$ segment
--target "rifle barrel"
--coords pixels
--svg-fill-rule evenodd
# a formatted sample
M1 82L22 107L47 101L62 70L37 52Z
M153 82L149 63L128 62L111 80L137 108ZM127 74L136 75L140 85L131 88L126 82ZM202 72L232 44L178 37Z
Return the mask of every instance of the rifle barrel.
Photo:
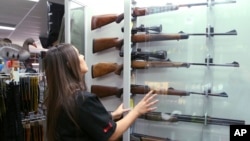
M233 125L244 125L245 123L245 121L241 120L228 119L220 118L216 118L208 116L207 117L203 116L199 116L183 115L172 115L178 119L178 121L192 122L197 123L205 123L206 121L204 120L208 120L207 121L207 124L222 125L226 126Z
M160 13L171 11L177 10L181 7L188 7L197 6L201 6L203 5L208 6L208 2L204 2L202 3L198 3L186 4L174 5L170 3L166 4L168 5L163 6L159 6L145 7L136 7L132 9L133 13L132 14L133 17L143 16L151 14ZM232 3L236 3L236 1L234 0L230 1L211 2L211 5L221 4ZM123 13L118 16L117 15L116 23L120 23L124 18L124 14Z
M191 33L187 35L198 36L207 35L205 36L212 35L210 36L219 35L237 35L237 31L235 30L231 30L231 31L223 33ZM179 32L182 33L184 32Z
M239 67L239 63L235 61L231 63L221 64L207 63L188 63L191 65L197 65L210 66L218 66L231 67Z
M245 121L243 120L227 119L223 118L219 118L207 116L200 116L184 115L180 115L176 114L172 115L171 113L153 112L149 112L151 113L147 113L139 117L149 120L160 121L176 122L180 121L189 122L197 123L201 123L205 124L205 123L209 124L220 125L226 126L233 125L244 125L245 123Z
M226 92L223 92L219 93L209 93L206 95L212 96L224 97L228 97L228 96ZM194 92L190 92L188 93L192 94L205 95L207 94L206 93Z
M208 2L204 2L200 3L196 3L186 4L181 4L177 6L179 7L185 7L200 6L204 6L202 5L208 6ZM214 1L210 4L214 5L221 4L232 3L236 3L236 1L234 0L232 1L224 1L216 2Z

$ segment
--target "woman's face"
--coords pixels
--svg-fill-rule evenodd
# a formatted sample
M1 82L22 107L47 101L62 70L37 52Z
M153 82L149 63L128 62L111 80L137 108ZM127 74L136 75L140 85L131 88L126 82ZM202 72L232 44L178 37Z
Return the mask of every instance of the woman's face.
M80 66L81 70L81 71L84 75L88 70L88 68L83 55L79 53L78 49L76 47L75 49L79 57Z

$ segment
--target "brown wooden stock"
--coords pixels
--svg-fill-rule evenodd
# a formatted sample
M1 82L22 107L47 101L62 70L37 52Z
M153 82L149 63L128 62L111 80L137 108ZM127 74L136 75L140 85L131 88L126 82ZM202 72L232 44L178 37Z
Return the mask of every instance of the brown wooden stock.
M133 17L142 16L146 15L147 9L145 8L141 8L137 7L133 9L132 17L133 15ZM124 13L123 13L119 15L118 14L116 21L116 23L120 23L124 18Z
M164 139L156 137L141 137L141 141L166 141L166 139Z
M25 141L30 141L31 139L31 128L29 123L26 123L25 126Z
M99 28L110 23L114 22L116 20L117 16L116 14L105 14L103 15L98 15L92 16L91 25L91 30L95 30L93 29Z
M133 10L132 16L133 14L134 18L136 16L142 16L146 15L147 11L147 8L143 8L135 7Z
M116 96L120 97L123 92L123 89L121 88L114 87L108 86L96 85L92 85L91 88L91 92L95 94L99 97L101 98L104 97L116 95Z
M143 42L157 41L170 40L174 40L187 39L188 37L187 35L177 34L134 34L133 36L132 34L131 41L136 43Z
M136 85L132 84L131 87L131 93L134 94L146 94L147 93L151 90L149 86L145 85Z
M184 96L188 96L189 94L188 92L180 90L176 90L172 88L164 89L153 89L151 88L147 85L136 85L132 84L131 87L131 93L134 94L145 94L149 92L150 90L154 90L154 93L161 95L169 95Z
M113 47L117 47L115 48L121 50L121 48L123 45L123 39L119 39L116 37L112 38L107 38L93 39L93 53L99 52Z
M155 67L188 67L190 66L186 63L179 62L163 61L151 61L137 60L133 60L131 63L132 68L137 69L145 69Z
M186 91L180 90L176 90L172 88L168 88L167 93L169 95L175 95L182 96L186 96L191 95ZM162 90L158 90L160 91L157 91L157 93L162 93Z
M112 63L106 62L108 63L103 62L105 63L98 63L94 65L92 65L92 78L100 77L110 73L113 72L118 75L120 75L123 68L123 65L119 65L116 63Z

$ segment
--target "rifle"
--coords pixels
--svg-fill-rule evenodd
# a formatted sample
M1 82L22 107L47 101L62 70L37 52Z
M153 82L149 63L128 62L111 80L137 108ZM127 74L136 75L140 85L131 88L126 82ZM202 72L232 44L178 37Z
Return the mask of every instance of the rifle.
M190 35L193 36L203 36L226 35L237 35L237 31L235 30L231 30L231 31L223 33L212 33L214 32L208 33L191 33L187 34L182 31L178 32L180 33L164 34L165 33L157 34L150 33L146 34L135 34L131 36L131 40L134 44L135 43L147 42L156 41L175 40L188 39ZM123 39L119 39L116 37L112 38L106 38L94 39L93 42L93 53L94 53L105 50L111 48L115 47L120 50L122 50L121 49L123 45ZM211 28L210 31L213 31L213 28ZM208 31L208 29L205 30Z
M130 90L132 94L145 94L149 92L150 90L154 90L154 93L156 93L159 95L166 95L183 96L190 96L190 94L206 95L206 93L194 92L190 92L179 90L175 90L174 88L162 89L155 90L146 85L141 85L131 84L131 88ZM114 95L120 98L123 92L123 88L114 87L110 86L96 85L92 85L91 88L91 92L95 94L99 97L101 98L104 97L112 96ZM211 96L228 97L228 95L224 92L220 92L222 93L208 93L207 95Z
M112 38L105 38L93 39L93 53L99 52L110 48L115 47L117 49L121 50L121 49L123 45L123 39L119 39L116 37Z
M195 6L207 6L210 4L207 2L203 2L201 3L197 3L185 4L175 5L171 3L168 3L164 6L160 6L144 7L136 7L132 9L132 17L135 18L141 16L149 15L153 14L166 12L171 11L177 10L182 7L190 7L188 8ZM217 2L213 1L212 3L211 1L211 5L221 4L232 3L236 3L236 1L223 1ZM116 20L116 23L120 23L124 18L124 13L123 13L119 15L118 16Z
M184 67L188 68L192 65L212 66L216 66L231 67L239 67L239 63L235 61L231 63L222 64L206 63L195 63L177 62L173 62L168 59L169 60L132 60L131 64L131 68L134 69L141 69L156 68L160 68L164 67L166 68L170 68L177 67L175 68ZM94 65L92 65L92 78L99 77L103 76L112 72L113 72L118 75L120 75L122 70L123 70L123 66L122 64L118 65L117 63L98 63Z
M152 61L148 60L150 61L140 60L132 60L131 65L132 68L135 69L145 69L159 67L184 67L188 68L192 65L196 65L211 66L216 66L233 67L239 67L239 63L234 61L235 62L223 64L206 63L194 63L178 62L173 62L168 59L169 60L163 60L159 61L159 60Z
M117 15L115 14L106 14L102 15L98 15L92 16L91 23L91 30L93 30L99 28L103 26L111 23L115 21L116 21L117 17Z
M166 34L136 34L131 36L131 41L134 43L146 42L157 41L171 40L175 40L188 39L190 35L193 36L204 36L225 35L237 35L237 31L235 30L231 30L231 31L223 33L191 33L187 34L182 31L178 32L180 33ZM208 31L207 28L206 31Z
M199 123L208 124L221 125L225 126L234 125L244 125L245 123L245 121L243 120L239 120L229 119L219 118L208 116L200 116L186 115L174 114L158 112L149 112L151 113L147 113L139 117L140 118L148 120L159 121L177 122L180 121L188 122Z
M143 32L150 33L150 31L154 31L151 33L160 33L162 30L162 25L156 26L146 27L142 24L138 27L132 28L131 32L132 34L136 34L138 32ZM124 28L120 29L123 31L121 32L124 32Z
M143 51L142 52L140 48L137 48L137 51L134 51L134 48L131 53L131 58L132 60L137 59L142 59L149 60L150 57L160 59L166 59L167 57L167 51L163 50L159 50L151 52ZM122 50L121 50L119 54L121 58L122 56L123 58L123 54L124 54Z
M175 141L173 140L168 138L164 138L158 137L147 135L137 133L134 133L130 134L130 141Z
M92 65L92 78L100 77L110 73L113 72L118 75L120 75L123 68L123 65L118 65L117 63L113 63L105 62L103 63L98 63L94 65Z
M121 50L121 49L123 45L123 39L118 39L118 37L112 37L108 38L105 38L93 39L93 53L99 52L107 49L115 47L116 49ZM138 32L144 32L148 33L149 31L149 30L157 32L161 32L162 28L161 24L158 28L157 26L151 27L144 27L144 25L139 26L141 27L135 28L132 29L132 33L134 33L134 34ZM123 32L123 27L122 30Z

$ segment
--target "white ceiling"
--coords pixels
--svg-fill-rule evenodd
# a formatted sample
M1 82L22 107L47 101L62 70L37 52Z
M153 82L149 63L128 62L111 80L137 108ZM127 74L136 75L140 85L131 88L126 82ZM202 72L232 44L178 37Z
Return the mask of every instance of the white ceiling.
M49 0L41 0L38 2L34 2L26 0L1 0L0 3L0 26L2 22L3 23L12 25L16 25L16 30L13 31L9 30L4 30L0 29L0 38L7 38L11 39L13 43L21 45L23 44L24 40L31 37L35 39L36 43L38 46L38 48L42 48L39 38L39 36L47 37L47 1ZM50 0L48 1L63 4L65 0Z

